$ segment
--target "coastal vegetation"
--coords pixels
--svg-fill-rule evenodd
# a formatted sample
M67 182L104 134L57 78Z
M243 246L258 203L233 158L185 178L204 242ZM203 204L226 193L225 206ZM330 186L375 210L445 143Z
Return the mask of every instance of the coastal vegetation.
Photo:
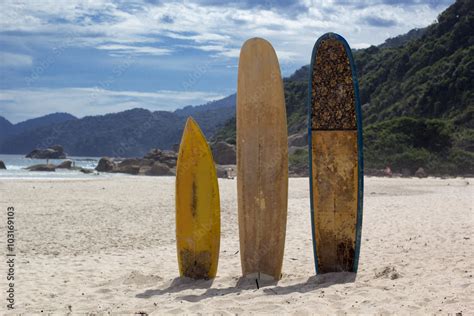
M389 167L397 173L407 169L413 174L420 166L432 174L474 174L474 88L473 84L474 60L474 5L472 1L461 0L456 2L440 15L435 23L426 28L387 41L381 45L353 51L359 78L363 120L365 163L367 169L377 169ZM307 105L309 66L304 66L284 81L289 134L304 133L307 128ZM226 123L214 136L215 140L235 141L235 118ZM307 148L302 149L290 155L290 168L306 164Z

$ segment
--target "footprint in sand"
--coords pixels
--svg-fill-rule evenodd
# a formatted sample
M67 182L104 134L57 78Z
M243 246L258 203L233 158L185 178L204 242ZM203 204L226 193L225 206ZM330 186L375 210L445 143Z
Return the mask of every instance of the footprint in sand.
M394 266L387 266L377 271L376 269L375 274L375 278L390 278L392 281L401 277L400 273L398 272Z
M134 284L135 285L145 285L156 284L161 281L163 280L160 276L154 275L146 275L141 273L141 272L135 270L126 275L123 279L122 284L130 285Z
M155 285L164 279L157 275L146 275L136 270L134 270L122 276L103 283L99 284L99 287L111 286L124 285L147 286L151 285Z

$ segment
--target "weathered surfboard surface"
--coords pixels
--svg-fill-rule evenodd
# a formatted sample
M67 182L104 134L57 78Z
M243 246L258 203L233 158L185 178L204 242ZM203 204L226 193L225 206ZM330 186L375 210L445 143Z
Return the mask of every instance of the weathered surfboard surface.
M357 272L362 219L363 177L362 138L361 117L357 79L350 49L346 41L340 35L329 33L322 36L315 44L312 56L309 92L309 123L310 185L312 225L316 273L345 271Z
M206 279L215 277L217 269L220 243L220 199L215 167L211 151L202 132L197 124L192 118L188 118L181 141L176 170L176 229L177 251L180 275L196 279Z
M237 106L237 176L240 249L242 272L244 276L280 279L283 259L286 230L288 183L288 158L286 113L282 80L278 60L274 50L270 43L260 38L254 38L245 42L240 53L238 73Z

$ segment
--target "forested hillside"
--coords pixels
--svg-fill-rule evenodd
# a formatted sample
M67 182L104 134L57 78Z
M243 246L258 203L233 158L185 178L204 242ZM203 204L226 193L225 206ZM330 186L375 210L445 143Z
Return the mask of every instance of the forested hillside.
M412 32L395 40L389 39L384 44L354 51L354 57L358 71L360 86L360 95L363 112L365 162L366 168L383 168L388 165L395 171L407 169L412 172L421 166L433 174L474 174L474 56L474 1L459 0L440 15L437 22L421 31ZM284 81L289 134L304 132L306 128L308 66L304 66ZM215 138L235 142L235 117L216 133ZM290 162L307 164L307 160L290 157ZM304 157L304 153L299 152L299 157Z

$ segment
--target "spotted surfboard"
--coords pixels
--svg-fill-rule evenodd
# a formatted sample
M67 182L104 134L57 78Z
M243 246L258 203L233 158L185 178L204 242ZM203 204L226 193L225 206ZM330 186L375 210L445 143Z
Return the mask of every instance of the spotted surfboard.
M361 112L358 91L358 84L355 67L350 48L344 38L334 33L327 33L318 39L314 46L312 54L309 83L308 126L310 185L310 197L313 243L316 273L321 273L345 271L357 272L360 251L363 197L363 158Z

